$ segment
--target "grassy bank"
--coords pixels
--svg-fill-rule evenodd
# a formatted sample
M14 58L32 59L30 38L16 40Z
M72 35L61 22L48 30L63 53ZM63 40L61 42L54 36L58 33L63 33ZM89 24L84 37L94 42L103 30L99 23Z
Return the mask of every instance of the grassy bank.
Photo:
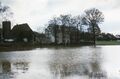
M79 43L71 44L65 44L67 45L63 44L53 44L55 43L51 44L36 44L22 43L0 43L0 52L9 51L18 51L27 50L31 50L37 48L63 48L72 47L76 47L85 46L92 45L92 43L90 42L80 42L82 43L77 44Z
M38 45L34 44L30 44L20 43L14 43L8 44L10 43L6 44L7 43L3 44L0 44L0 52L7 51L16 51L29 50L37 48L47 48L45 47L50 48L59 48L63 47L61 48L69 47L73 47L86 46L93 45L91 44L86 42L86 43L75 44L71 45L60 45L50 44L46 45L36 44ZM96 41L96 45L120 45L120 41Z
M120 41L96 41L96 44L99 45L120 45Z
M30 50L35 48L35 46L28 44L29 45L23 44L0 44L0 52L7 51L19 51L26 50Z

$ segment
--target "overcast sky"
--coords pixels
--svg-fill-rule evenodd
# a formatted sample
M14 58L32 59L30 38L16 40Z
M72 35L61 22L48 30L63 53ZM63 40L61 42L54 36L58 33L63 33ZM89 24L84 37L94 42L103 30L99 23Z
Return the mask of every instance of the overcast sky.
M102 30L102 32L107 32L115 34L120 34L120 0L0 0L3 4L10 6L12 11L13 11L14 15L13 14L14 20L14 24L28 23L33 30L37 30L38 28L40 31L40 28L43 29L44 25L48 23L47 22L54 16L57 16L61 14L68 14L77 15L81 15L84 10L92 8L96 8L103 12L104 16L105 16L105 20L100 26L100 27Z

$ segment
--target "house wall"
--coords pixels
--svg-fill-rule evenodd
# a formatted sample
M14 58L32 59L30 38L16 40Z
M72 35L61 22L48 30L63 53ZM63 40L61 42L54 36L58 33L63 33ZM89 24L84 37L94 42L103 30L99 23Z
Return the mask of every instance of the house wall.
M62 28L57 29L56 35L57 43L58 44L64 44L62 43L66 44L70 43L70 36L68 32L69 32L69 29L65 27L64 30L64 39L63 37ZM53 34L55 33L50 33L52 32L48 30L48 32L47 30L45 34L48 39L51 43L55 43L55 36Z

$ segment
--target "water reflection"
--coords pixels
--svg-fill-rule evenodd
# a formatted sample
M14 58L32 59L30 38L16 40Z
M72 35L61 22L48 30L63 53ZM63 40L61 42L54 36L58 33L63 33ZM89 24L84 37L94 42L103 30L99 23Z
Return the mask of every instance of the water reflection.
M22 72L22 73L26 73L27 72L29 67L29 63L24 61L25 62L15 62L5 61L1 61L0 64L0 72L1 70L0 75L0 79L15 79L16 75L21 73ZM20 72L20 71L21 71L21 72Z
M0 53L0 79L107 79L107 73L103 70L102 69L103 58L102 49L101 47L95 47L97 48L87 46L86 47L68 48L56 48L58 49L53 48L47 49L49 48L42 49L39 48L35 50L28 51L10 52Z
M27 62L17 62L13 64L15 67L18 73L20 70L22 73L26 73L27 72L29 67L29 63Z
M7 73L11 72L11 63L8 61L5 61L1 62L2 71L3 73Z
M101 54L101 50L100 46L99 48L95 47L97 48L89 47L85 47L87 48L77 49L69 49L63 50L65 49L54 50L54 52L51 56L51 62L49 63L50 65L50 69L52 73L54 76L54 78L52 79L66 79L66 77L77 75L80 77L83 76L85 76L85 79L91 78L92 79L103 79L103 69L102 71L100 65L102 61ZM99 76L96 75L100 74L99 75ZM105 75L104 78L106 77ZM93 74L95 75L92 75Z

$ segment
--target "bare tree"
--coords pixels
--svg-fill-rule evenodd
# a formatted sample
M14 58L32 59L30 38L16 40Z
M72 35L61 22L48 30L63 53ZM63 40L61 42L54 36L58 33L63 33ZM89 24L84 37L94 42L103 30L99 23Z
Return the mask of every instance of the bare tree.
M53 35L55 40L55 44L57 44L57 33L59 25L58 26L59 22L58 24L59 21L57 17L52 17L54 18L50 20L48 25L47 30Z
M69 26L70 24L71 15L69 14L67 15L60 15L59 20L60 20L60 24L64 26Z
M95 44L96 34L96 30L95 30L97 26L98 28L98 24L104 21L104 16L102 12L95 8L91 8L93 9L85 10L85 14L83 18L82 19L83 24L88 25L89 25L89 28L93 28L91 30L93 34L93 40L95 46L96 42Z
M9 6L7 6L3 5L0 1L0 19L1 21L6 20L7 20L13 15L13 11L12 13Z
M80 30L79 29L81 24L81 20L80 16L77 16L73 17L69 14L67 15L60 15L59 17L55 17L50 20L47 28L51 33L54 37L55 39L55 43L57 43L57 38L59 41L59 34L61 34L61 38L62 44L67 45L65 44L77 43L80 41L78 39Z
M79 15L74 17L73 16L74 22L73 23L75 28L76 28L75 32L77 33L75 35L77 36L75 36L77 44L78 42L79 44L80 38L80 32L82 32L82 28L83 30L81 23L81 16Z
M65 39L65 35L69 35L69 41L70 39L70 32L71 22L71 18L72 18L70 14L66 15L60 15L59 19L61 27L62 35L62 40L63 44L67 45L66 44Z

